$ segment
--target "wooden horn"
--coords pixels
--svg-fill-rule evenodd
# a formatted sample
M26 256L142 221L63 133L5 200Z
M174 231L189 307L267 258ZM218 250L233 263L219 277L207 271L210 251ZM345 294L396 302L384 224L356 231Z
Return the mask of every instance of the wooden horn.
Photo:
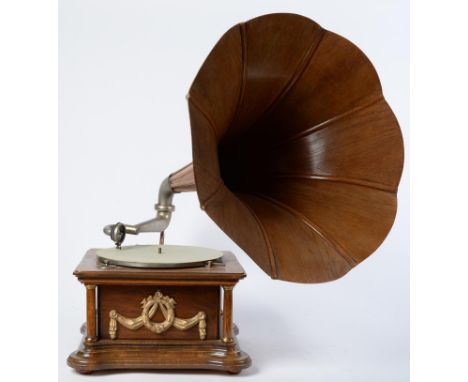
M324 29L309 19L295 14L269 14L232 27L224 34L204 62L191 87L188 96L193 148L193 163L170 177L175 191L196 190L202 207L220 228L231 238L272 278L297 282L313 283L334 280L344 275L376 250L391 229L397 209L397 190L403 167L403 142L398 122L383 96L379 79L373 66L363 52L345 38Z

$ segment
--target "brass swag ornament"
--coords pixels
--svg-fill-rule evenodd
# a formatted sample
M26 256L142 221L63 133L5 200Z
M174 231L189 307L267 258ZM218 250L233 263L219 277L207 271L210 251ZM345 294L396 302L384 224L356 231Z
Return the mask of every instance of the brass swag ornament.
M199 326L199 335L201 340L206 339L206 316L205 312L201 311L191 318L187 319L183 319L175 317L175 312L174 307L176 302L173 298L164 295L158 290L153 296L149 296L141 301L142 309L142 313L139 317L133 318L128 318L118 313L115 309L109 312L110 321L109 326L109 334L111 339L116 339L117 335L117 322L131 330L136 330L144 326L153 333L160 334L172 327L181 330L186 330L191 328L198 324ZM158 307L166 320L158 323L151 320L158 310Z

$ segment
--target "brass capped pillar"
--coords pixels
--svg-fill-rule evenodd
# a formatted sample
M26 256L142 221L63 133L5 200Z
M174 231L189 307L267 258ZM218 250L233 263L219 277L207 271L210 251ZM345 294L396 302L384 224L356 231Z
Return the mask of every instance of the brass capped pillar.
M233 307L233 291L234 285L223 285L224 294L223 299L223 342L228 343L233 342L233 319L232 315Z
M96 325L96 286L88 284L84 286L86 286L86 300L87 320L86 329L87 331L86 342L94 342L97 340Z

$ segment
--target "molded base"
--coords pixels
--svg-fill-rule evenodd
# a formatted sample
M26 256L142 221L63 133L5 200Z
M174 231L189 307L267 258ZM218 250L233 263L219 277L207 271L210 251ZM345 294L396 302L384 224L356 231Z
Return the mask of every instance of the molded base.
M194 341L182 341L168 340L152 341L130 340L100 340L89 343L83 338L80 347L68 357L67 364L79 372L85 374L101 370L134 369L199 369L223 371L231 373L237 373L251 365L250 357L239 349L236 338L233 343L225 343L220 340Z

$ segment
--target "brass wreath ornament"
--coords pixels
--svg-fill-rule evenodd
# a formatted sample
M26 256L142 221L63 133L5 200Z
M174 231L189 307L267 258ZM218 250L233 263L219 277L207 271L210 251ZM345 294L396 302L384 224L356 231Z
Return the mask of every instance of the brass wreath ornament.
M177 318L175 315L175 308L176 301L172 298L168 296L164 296L159 290L153 296L149 296L141 301L142 309L142 313L139 317L133 318L128 318L120 314L115 309L109 312L110 321L109 326L109 334L111 339L117 338L117 322L131 330L137 330L143 326L153 333L160 334L166 331L173 326L177 329L182 330L186 330L191 328L198 324L200 340L206 339L206 312L200 311L193 317L186 319ZM163 322L155 322L151 320L158 310L159 308L165 319Z

